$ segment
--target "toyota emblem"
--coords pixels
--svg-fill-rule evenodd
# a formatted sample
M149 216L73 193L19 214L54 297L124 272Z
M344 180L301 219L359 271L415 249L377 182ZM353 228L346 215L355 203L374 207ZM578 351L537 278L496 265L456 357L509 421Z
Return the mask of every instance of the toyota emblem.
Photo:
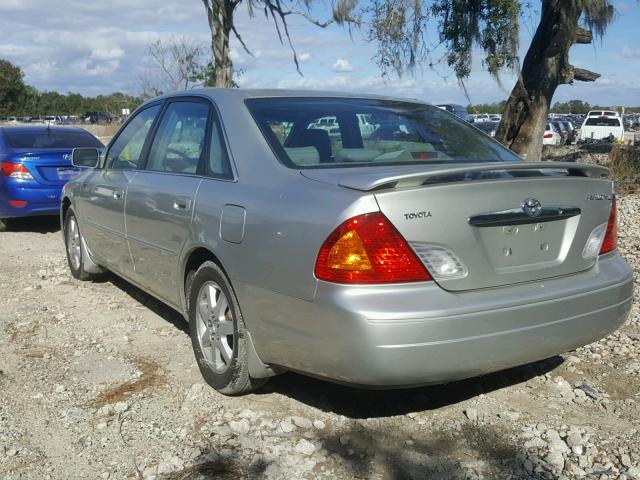
M527 216L532 217L539 217L542 213L542 205L537 199L533 198L528 198L523 202L522 207L523 211Z

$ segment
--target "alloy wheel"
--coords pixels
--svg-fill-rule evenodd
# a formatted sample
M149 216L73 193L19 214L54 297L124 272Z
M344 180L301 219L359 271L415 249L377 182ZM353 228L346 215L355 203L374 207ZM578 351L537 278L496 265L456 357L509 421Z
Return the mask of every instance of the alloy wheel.
M223 373L227 371L233 358L234 348L234 326L233 315L227 297L218 284L212 281L207 281L200 289L197 299L196 320L199 345L205 359L216 373Z
M67 248L70 261L74 270L79 270L81 263L81 243L80 234L75 217L71 216L68 223L66 235L67 235Z

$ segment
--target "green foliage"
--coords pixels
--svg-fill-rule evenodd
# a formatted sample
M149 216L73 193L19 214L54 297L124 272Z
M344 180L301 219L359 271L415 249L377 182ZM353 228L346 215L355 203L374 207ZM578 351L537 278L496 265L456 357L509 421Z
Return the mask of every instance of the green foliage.
M484 104L468 105L467 108L468 113L473 114L483 113L494 114L503 114L506 106L506 101L499 101L501 102L486 103Z
M585 114L592 110L601 110L616 109L620 106L605 106L591 105L587 102L575 99L565 102L556 102L550 110L550 113L567 114ZM500 114L504 113L506 106L507 100L498 102L477 104L467 106L467 111L471 114L483 113L494 114ZM625 110L628 113L640 112L640 107L626 107Z
M39 117L49 115L81 115L88 111L104 111L112 115L120 115L123 108L134 109L142 103L142 99L118 92L107 95L100 95L96 97L85 97L77 93L70 93L64 94L48 91L40 92L33 87L22 83L23 74L20 68L4 60L0 60L0 116Z
M485 55L483 63L489 72L496 77L501 69L515 69L518 62L518 53L520 2L516 0L438 0L433 3L431 10L434 17L438 18L440 41L445 45L447 64L452 67L457 77L461 79L466 78L470 75L472 63L472 53L474 45L481 47Z
M519 0L394 0L375 0L362 9L362 17L368 26L367 37L378 45L376 60L384 74L391 70L401 75L419 65L427 63L430 67L444 59L459 79L466 79L471 72L473 48L480 47L484 52L483 64L492 75L496 76L504 68L515 69L518 63L519 17L521 9ZM430 21L436 23L440 42L434 42L426 37ZM443 48L445 52L443 58L435 58Z
M571 113L578 114L585 114L593 108L589 103L579 100L571 100L566 102L556 102L550 110L553 113L567 114Z
M460 81L467 79L471 73L473 54L482 51L482 63L485 69L497 79L502 70L518 70L520 60L518 56L520 17L533 8L531 2L526 0L373 0L369 2L360 2L357 9L350 5L349 14L358 18L358 23L365 25L368 40L377 43L376 60L383 73L395 72L400 75L420 65L434 66L444 61ZM571 2L580 14L580 23L592 31L596 37L602 37L614 17L615 12L610 0L543 0L543 6L550 8L565 8ZM435 27L438 37L437 41L427 36Z
M15 110L19 99L23 97L26 89L23 80L24 74L20 68L5 60L0 59L0 115L5 116L11 115L11 112Z
M20 96L12 111L4 115L38 117L49 115L81 115L88 111L104 111L112 115L120 115L123 108L134 109L142 103L142 99L118 92L107 95L100 95L96 97L85 97L77 93L61 94L57 92L39 92L34 88L28 86L24 95Z

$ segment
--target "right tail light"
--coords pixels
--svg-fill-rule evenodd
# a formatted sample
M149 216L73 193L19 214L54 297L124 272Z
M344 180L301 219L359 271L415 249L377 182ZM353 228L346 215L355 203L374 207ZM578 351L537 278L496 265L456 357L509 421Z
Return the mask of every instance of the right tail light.
M606 231L601 248L599 253L600 255L608 253L616 249L617 247L618 232L617 225L617 213L616 200L615 196L613 196L611 209Z

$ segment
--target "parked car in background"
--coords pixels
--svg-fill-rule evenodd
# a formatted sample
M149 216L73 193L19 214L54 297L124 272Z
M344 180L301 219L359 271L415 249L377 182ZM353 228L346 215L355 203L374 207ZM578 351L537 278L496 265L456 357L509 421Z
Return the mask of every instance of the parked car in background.
M568 127L562 122L560 121L552 121L553 124L556 128L561 137L561 145L568 143L569 133Z
M70 271L83 281L108 268L181 312L188 321L197 364L207 382L224 394L243 394L264 384L265 378L288 369L338 382L377 388L401 387L447 382L539 360L593 342L623 324L632 305L633 272L616 250L616 211L612 182L605 178L608 170L598 165L555 162L527 162L459 118L424 103L385 97L331 93L205 89L177 93L153 99L139 108L120 129L101 158L97 149L74 149L74 164L92 167L66 184L60 210ZM356 117L365 113L378 128L368 140L362 137ZM331 116L341 133L334 138L316 124Z
M543 145L551 145L558 146L562 144L563 140L562 136L557 128L553 122L547 122L545 128L545 132L543 136Z
M623 140L624 136L624 129L620 115L615 112L597 112L595 113L603 113L603 115L598 116L590 112L583 124L580 130L580 141L606 140ZM613 115L607 114L613 113Z
M38 215L56 215L59 211L61 187L81 170L71 165L71 154L74 147L89 147L101 149L103 145L97 138L84 130L64 127L28 126L0 127L0 231L5 230L10 218Z
M57 116L47 116L43 117L43 121L45 124L54 125L60 125L64 123L63 117L55 115Z
M561 119L556 122L560 125L564 132L566 132L565 137L565 144L571 144L575 139L575 130L573 124L569 121L565 119Z
M470 115L470 116L474 123L479 122L484 122L491 121L491 118L489 114L473 114L475 115Z
M457 116L465 121L470 122L471 120L467 110L464 106L456 104L441 104L436 106Z
M111 119L110 115L105 112L97 111L87 112L81 117L85 123L89 123L93 124L100 123L111 123L112 119Z
M474 122L473 125L474 126L482 131L491 137L495 137L499 125L499 121L485 121L483 122Z

